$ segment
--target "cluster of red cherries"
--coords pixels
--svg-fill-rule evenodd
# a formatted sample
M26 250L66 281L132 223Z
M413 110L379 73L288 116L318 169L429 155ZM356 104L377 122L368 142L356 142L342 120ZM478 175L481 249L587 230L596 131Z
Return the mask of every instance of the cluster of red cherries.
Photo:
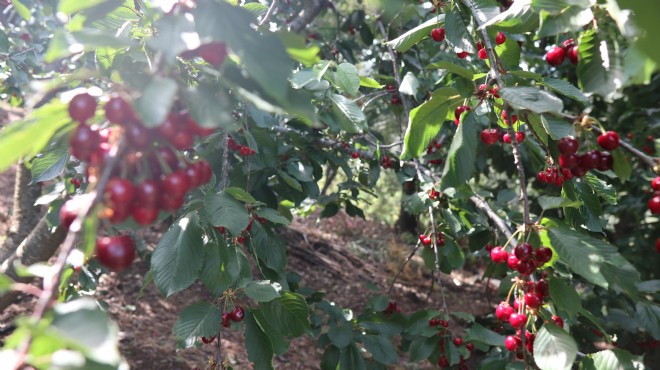
M483 143L487 145L493 145L499 141L503 142L507 144L511 144L514 137L518 144L522 143L525 140L526 136L525 132L521 131L514 132L513 138L508 132L504 132L497 128L488 128L481 131L480 138ZM501 115L505 122L509 125L516 123L518 119L517 115L512 115L511 122L508 121L506 112L502 111Z
M384 168L382 169L388 169L392 167L396 164L396 161L389 157L390 156L384 155L381 162L381 166Z
M436 318L429 319L429 327L437 327L439 330L439 335L444 335L448 330L449 323L445 320ZM449 361L445 354L445 337L440 341L439 346L441 350L441 356L439 357L438 364L442 369L450 366ZM474 344L470 342L466 342L459 336L455 336L452 341L456 347L461 347L459 346L465 345L466 349L471 353L474 349ZM461 355L459 359L459 364L458 369L463 369L467 370L466 359Z
M561 47L557 46L552 47L546 54L545 58L548 63L552 66L557 66L561 65L564 61L567 56L571 63L577 65L578 63L578 47L573 39L568 39L562 43Z
M425 246L431 246L432 244L432 236L423 234L420 234L419 237L420 242ZM446 243L446 241L443 233L439 232L436 237L436 241L438 246L444 246Z
M242 322L245 317L245 310L242 306L237 306L230 312L223 312L221 318L221 324L223 327L228 328L231 326L231 322ZM214 342L217 336L212 336L210 337L201 337L200 340L205 344L209 344Z
M488 244L485 250L489 250L491 259L495 263L506 263L510 269L518 272L523 275L530 275L552 259L553 254L552 249L542 246L534 250L531 244L525 243L519 243L514 249L512 253L507 253L504 247L498 246L492 247Z
M426 152L427 155L431 155L439 151L442 146L442 143L435 139L433 139L429 144L427 147ZM443 159L439 158L434 158L436 159L431 159L429 160L429 164L434 165L441 165L444 163Z
M569 169L573 177L581 177L585 175L587 171L596 169L603 171L611 170L613 166L613 157L608 151L616 149L619 145L619 138L617 132L609 131L600 135L597 140L599 144L605 151L596 150L596 149L578 155L579 143L574 137L564 137L559 140L558 147L560 153L559 160L559 165L562 169L562 175L564 173L563 169Z
M651 182L651 184L653 191L653 195L649 201L648 207L652 214L660 214L660 176L656 176ZM656 243L656 249L658 249L658 243ZM658 251L660 252L660 248Z
M238 143L231 137L229 137L227 145L227 148L230 150L239 152L242 157L247 157L256 154L256 151L248 146L245 146Z

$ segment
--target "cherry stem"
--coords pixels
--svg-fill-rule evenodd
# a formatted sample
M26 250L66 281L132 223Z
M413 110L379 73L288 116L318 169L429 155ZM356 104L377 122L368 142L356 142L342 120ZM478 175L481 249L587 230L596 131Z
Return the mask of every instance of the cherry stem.
M392 296L391 295L394 285L398 279L403 270L407 264L412 258L416 253L421 246L421 240L418 240L416 245L415 247L400 266L388 289L388 296Z

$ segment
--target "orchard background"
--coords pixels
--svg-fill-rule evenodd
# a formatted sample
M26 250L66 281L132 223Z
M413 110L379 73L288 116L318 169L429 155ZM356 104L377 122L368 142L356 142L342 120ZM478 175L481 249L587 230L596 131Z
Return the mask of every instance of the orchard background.
M660 3L638 0L485 0L427 1L379 0L233 1L3 0L0 20L1 113L0 161L3 189L4 232L0 238L1 362L5 368L80 369L166 368L233 369L309 368L314 369L655 369L659 361L660 163L660 122L659 27ZM157 303L178 315L171 326L153 314L147 326L139 319ZM164 340L140 351L154 337Z

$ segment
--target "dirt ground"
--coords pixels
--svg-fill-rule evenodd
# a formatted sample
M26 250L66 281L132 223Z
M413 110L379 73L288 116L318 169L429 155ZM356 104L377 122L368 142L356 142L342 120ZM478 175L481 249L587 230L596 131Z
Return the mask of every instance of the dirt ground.
M364 305L363 298L375 292L367 288L367 281L376 284L385 295L395 272L412 247L402 242L395 231L383 225L349 217L341 213L336 216L316 223L314 217L295 221L289 230L282 231L282 235L288 243L288 269L302 275L302 285L327 292L326 298L342 307L352 308L356 312L360 312ZM95 296L109 304L110 314L120 327L120 349L133 369L204 369L205 361L214 354L214 345L208 345L194 349L176 351L172 327L183 307L198 300L209 298L209 294L200 283L166 300L152 283L146 290L139 300L138 295L148 263L137 260L130 269L121 273L103 276ZM392 297L403 311L409 313L422 309L439 309L441 305L437 289L427 298L432 277L423 267L420 259L414 258L404 271L394 288ZM494 307L486 301L485 287L477 275L473 276L455 274L442 277L449 311L467 311L476 316L489 314ZM303 337L293 341L287 354L274 358L275 369L318 369L322 352L311 337ZM242 334L235 331L228 331L222 335L222 353L238 369L252 369L247 358ZM5 189L12 189L13 173L8 171L0 175L0 225L0 235L5 233L11 205L11 193ZM23 297L0 315L0 339L7 334L6 330L17 315L30 313L35 301L29 297ZM391 369L429 369L428 364L407 364L403 357L398 365ZM157 240L155 229L148 233L147 243L151 249ZM456 326L453 330L460 333L460 327Z

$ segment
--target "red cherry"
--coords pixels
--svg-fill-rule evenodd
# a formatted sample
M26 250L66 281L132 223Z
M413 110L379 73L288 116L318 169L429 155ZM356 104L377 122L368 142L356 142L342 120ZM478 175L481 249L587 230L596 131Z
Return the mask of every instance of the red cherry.
M159 212L158 208L154 207L148 207L139 205L135 205L132 210L132 216L136 223L144 226L148 225L152 223L157 219Z
M484 48L482 48L478 50L478 57L483 60L484 60L488 59L488 55L486 49Z
M562 328L564 327L564 323L562 318L558 316L554 315L551 318L555 325L559 326L558 327Z
M649 200L648 207L652 214L660 214L660 195L658 195L653 197Z
M103 237L97 240L96 251L96 256L100 263L113 271L119 271L124 269L131 265L136 255L134 241L128 236L113 236L111 237Z
M549 286L546 280L545 279L541 279L535 284L534 289L534 291L539 295L542 297L547 297L549 294Z
M353 152L352 154L351 152L351 156L354 160L355 159L359 158L359 153L357 152Z
M519 262L516 269L520 274L525 275L530 275L536 271L536 267L533 261L529 260L525 260L523 261L519 261Z
M245 146L244 146L240 148L239 152L241 156L245 157L249 156L251 152L249 147Z
M507 144L511 144L512 142L511 137L509 133L505 133L502 138L503 142Z
M227 49L225 44L220 42L216 42L212 43L206 44L200 46L197 50L197 55L201 57L205 61L215 67L222 65L225 59L228 54Z
M619 137L617 133L613 131L607 131L598 137L597 141L600 146L606 150L610 151L616 149L619 145Z
M434 28L431 32L431 36L435 42L442 42L445 38L445 31L444 27L439 27L441 28Z
M585 169L589 170L597 168L600 164L600 152L596 151L597 150L592 150L581 155L579 161L580 166L584 167Z
M432 242L431 238L423 234L421 234L420 236L419 234L419 239L423 245L427 246L431 244Z
M195 120L190 117L188 117L186 121L188 128L193 134L201 137L205 137L210 135L214 133L216 130L215 128L211 128L199 126L199 124Z
M544 264L548 262L552 259L552 253L553 255L552 249L545 247L539 247L535 252L535 256L536 260Z
M614 160L612 155L608 152L601 152L600 155L600 163L598 167L599 170L604 171L611 170L613 167Z
M501 247L499 246L495 246L497 247L492 248L490 252L491 260L495 263L504 263L506 262L508 257L508 253Z
M474 349L474 344L471 342L469 342L465 344L467 349L468 349L469 352L472 352Z
M500 32L498 32L495 39L497 45L501 45L502 44L506 41L506 37L504 33Z
M127 103L122 97L118 96L114 96L108 100L104 107L105 113L106 118L112 123L121 125L128 121L134 117L134 113L130 104Z
M558 144L558 148L561 154L574 154L578 151L579 147L579 144L575 138L571 137L564 137L559 140Z
M520 262L518 258L516 257L514 253L510 253L512 254L509 254L506 261L509 268L513 270L517 270L519 262Z
M69 104L68 109L69 114L72 119L79 122L83 123L94 116L97 104L96 99L87 93L82 93L73 97Z
M64 203L60 209L59 214L59 220L60 224L64 229L68 230L70 226L77 217L80 210L80 202L78 198L75 197L68 200Z
M184 171L187 177L190 190L191 189L193 189L197 187L202 184L201 179L201 174L199 168L194 164L189 164Z
M507 118L507 114L506 111L503 110L501 114L501 116L503 119L507 124L508 125L514 124L516 123L518 118L516 114L512 115L512 122L509 122Z
M101 141L99 132L88 125L81 122L72 133L69 139L69 143L71 148L71 153L80 160L85 161L89 161L96 150L99 146Z
M123 208L128 208L131 204L135 193L134 188L131 182L125 179L114 177L109 180L107 184L104 192L106 200L110 202L110 206L114 209Z
M538 181L544 183L548 183L547 174L545 171L540 171L537 175L537 177Z
M178 160L175 153L169 148L164 146L159 146L153 153L151 157L151 163L154 168L161 168L161 161L165 163L171 169L175 169L178 165Z
M509 322L513 327L515 329L519 329L523 327L526 323L527 321L527 317L525 314L521 314L517 313L514 312L509 318Z
M570 38L571 39L568 39L563 42L561 47L567 51L570 48L576 45L574 39Z
M174 196L165 194L162 198L160 205L161 209L169 212L173 212L179 209L183 205L184 201L184 196Z
M467 111L470 111L471 109L470 107L464 105L457 107L455 110L455 118L458 120L460 120L462 114Z
M499 137L499 130L496 128L492 128L488 129L484 129L481 134L481 139L484 144L488 145L492 145L496 143L498 141Z
M459 52L455 54L461 59L465 59L470 53L466 51L462 51L464 52Z
M449 365L449 361L445 356L441 356L438 361L438 365L442 368L450 366Z
M463 339L460 337L456 337L455 339L454 337L453 343L457 346L461 346L463 343Z
M180 120L180 116L176 114L169 114L163 122L158 126L157 130L160 135L167 140L170 141L176 136L181 126Z
M588 170L584 167L580 165L577 166L571 169L572 174L576 177L581 177L585 175L587 171Z
M516 132L515 135L516 140L518 143L522 143L525 139L526 135L524 132Z
M135 186L135 192L134 199L139 202L140 205L149 207L152 206L157 206L159 201L160 195L160 189L158 183L153 180L149 179L143 181Z
M570 48L566 51L566 55L567 54L569 60L572 64L577 65L579 61L579 59L578 46L574 46Z
M560 167L569 169L575 167L578 163L578 159L579 159L577 155L570 153L566 154L563 154L559 156L559 163Z
M244 320L245 316L245 311L243 307L237 306L232 311L230 315L232 321L240 322Z
M489 91L491 94L492 95L497 98L500 98L499 93L499 87L500 86L496 85L490 90Z
M531 258L533 249L531 245L526 243L522 243L517 245L514 249L514 253L516 257L520 260L527 260Z
M226 328L230 327L231 323L231 314L226 312L227 313L222 313L221 320L221 325Z
M188 149L193 145L194 141L193 135L187 128L183 129L180 127L176 135L170 139L171 144L177 149L182 150Z
M152 144L152 138L150 134L150 131L141 124L137 122L125 124L125 134L128 142L134 149L139 150L143 149Z
M202 159L194 164L198 167L198 168L200 175L200 185L206 184L211 180L212 176L212 170L211 166L208 161Z
M546 54L545 58L548 63L553 66L557 66L561 65L564 61L565 57L565 52L563 48L556 46L550 49Z
M510 335L505 338L505 342L504 344L508 351L515 352L521 347L522 341L518 338L514 336Z
M527 306L534 309L540 307L542 304L542 299L537 294L531 293L526 293L524 297L524 301Z
M178 170L180 171L173 172L164 177L161 183L164 193L171 197L177 198L178 197L183 197L189 189L189 184L187 175L184 171Z
M651 182L652 189L656 191L660 191L660 176L656 176Z
M215 336L213 336L208 338L206 337L201 337L201 341L205 344L207 344L211 343L215 340Z

